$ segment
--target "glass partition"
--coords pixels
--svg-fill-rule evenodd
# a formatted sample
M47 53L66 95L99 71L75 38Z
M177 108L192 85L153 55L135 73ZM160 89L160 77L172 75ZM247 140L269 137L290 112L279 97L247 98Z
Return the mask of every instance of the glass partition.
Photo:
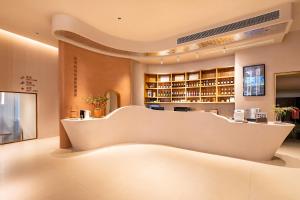
M6 92L0 92L0 144L4 144L9 143L22 141L37 138L37 95L35 94L24 93Z

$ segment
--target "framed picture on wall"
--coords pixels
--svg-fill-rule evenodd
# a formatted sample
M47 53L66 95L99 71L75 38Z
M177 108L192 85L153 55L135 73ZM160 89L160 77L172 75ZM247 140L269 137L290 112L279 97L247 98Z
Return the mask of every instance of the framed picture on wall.
M265 65L263 64L258 64L260 65L255 65L247 66L243 67L243 96L265 96Z

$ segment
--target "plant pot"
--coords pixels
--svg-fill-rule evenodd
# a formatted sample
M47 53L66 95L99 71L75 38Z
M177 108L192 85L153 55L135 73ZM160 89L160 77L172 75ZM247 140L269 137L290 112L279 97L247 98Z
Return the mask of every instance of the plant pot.
M282 115L278 114L275 114L275 123L282 123Z
M93 114L94 117L96 118L100 118L104 116L104 109L100 109L96 108L98 109L94 109Z

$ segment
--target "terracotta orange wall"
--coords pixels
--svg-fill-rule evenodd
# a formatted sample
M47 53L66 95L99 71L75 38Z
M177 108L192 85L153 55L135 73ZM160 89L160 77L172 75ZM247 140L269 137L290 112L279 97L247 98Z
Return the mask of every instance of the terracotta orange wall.
M120 94L120 106L131 105L131 60L103 55L86 50L61 41L59 43L60 82L60 117L65 118L70 117L70 113L71 109L75 109L79 112L80 109L92 109L89 105L85 103L84 99L88 96L93 95L104 95L107 90L114 90ZM61 142L61 148L70 147L70 142L62 126L60 130ZM77 57L77 96L74 96L73 88L74 86L74 58Z

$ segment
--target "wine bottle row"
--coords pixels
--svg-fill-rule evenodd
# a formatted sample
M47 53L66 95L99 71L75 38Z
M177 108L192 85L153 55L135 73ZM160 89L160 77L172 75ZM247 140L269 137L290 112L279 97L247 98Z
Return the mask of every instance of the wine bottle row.
M169 83L165 84L160 84L159 83L158 88L162 88L165 89L171 88L171 84Z
M158 97L171 97L171 91L169 90L165 90L167 91L161 91L158 93Z
M154 97L155 99L156 95L156 91L151 90L147 90L147 97Z
M181 90L177 91L172 91L172 96L179 97L185 97L185 93L186 94L184 90Z
M219 94L222 95L234 95L234 87L220 87L222 88L218 88Z
M172 83L172 87L185 87L185 82L179 82L177 83Z
M187 85L187 87L199 87L200 86L200 82L188 82Z
M202 86L214 86L215 84L215 80L206 80L202 81Z
M187 93L188 98L189 97L194 96L199 96L200 92L196 90L188 90Z
M235 84L234 83L234 79L232 78L228 78L226 79L222 79L218 80L218 85Z

